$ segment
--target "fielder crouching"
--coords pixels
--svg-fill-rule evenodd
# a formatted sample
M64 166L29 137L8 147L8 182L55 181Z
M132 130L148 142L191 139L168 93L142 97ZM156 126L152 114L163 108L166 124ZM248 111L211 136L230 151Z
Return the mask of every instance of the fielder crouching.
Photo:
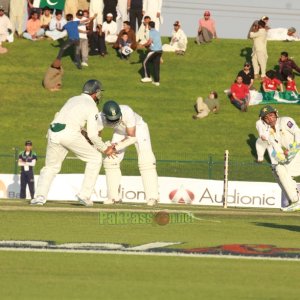
M277 161L273 166L274 175L289 200L290 205L281 209L284 211L295 211L300 210L300 195L298 190L296 181L292 178L300 176L300 130L295 121L289 117L279 117L276 109L269 105L267 105L260 110L260 117L265 125L267 134L265 134L266 142L271 148L272 152L269 151L272 157L272 161Z
M126 148L134 143L138 156L138 165L142 179L147 205L152 206L158 203L159 198L158 185L158 178L156 168L156 160L152 150L150 136L148 126L143 120L141 116L136 113L127 105L120 105L111 99L104 104L102 112L99 113L98 122L98 129L100 134L104 127L108 127L113 128L114 132L111 142L117 152L117 155L113 157L105 157L103 163L105 169L108 195L108 199L103 204L111 204L120 202L119 188L121 180L121 175L120 164L124 156Z
M92 206L93 202L90 198L95 186L102 164L102 156L101 152L109 156L116 153L112 146L107 146L98 135L97 123L98 111L97 105L100 101L102 90L102 84L97 80L89 80L84 84L82 94L69 99L55 116L48 131L48 141L47 145L45 165L41 170L34 199L31 200L31 205L42 205L46 203L50 186L56 174L59 173L63 162L68 152L71 151L80 159L86 163L83 182L79 193L76 195L80 203L86 206ZM81 129L87 127L87 133L94 146L89 143L81 133Z

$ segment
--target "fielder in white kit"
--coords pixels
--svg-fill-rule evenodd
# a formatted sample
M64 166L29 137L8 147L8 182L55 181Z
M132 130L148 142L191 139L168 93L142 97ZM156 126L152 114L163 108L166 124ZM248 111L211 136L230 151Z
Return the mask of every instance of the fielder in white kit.
M92 206L93 202L90 198L94 189L102 164L102 155L99 151L108 155L112 155L115 151L112 146L107 146L98 135L97 122L98 112L97 104L101 97L102 86L98 80L88 80L85 84L81 95L70 98L56 115L50 125L48 132L48 141L47 145L45 165L40 172L34 199L30 200L32 205L42 205L46 203L50 186L56 174L59 173L63 162L69 150L73 152L77 157L86 163L84 178L81 188L78 194L76 195L80 203L86 206ZM81 129L85 127L90 139L95 146L90 145L81 133Z
M101 133L104 127L111 127L114 131L111 143L117 152L116 157L108 157L104 159L103 164L105 169L108 194L108 200L103 203L106 204L111 204L120 202L119 188L121 179L121 175L120 164L123 159L125 153L125 149L130 145L135 144L138 156L138 165L142 179L147 205L152 206L158 203L159 198L158 185L158 178L156 168L156 160L152 150L150 136L148 126L143 120L141 116L136 113L127 105L120 105L111 99L104 104L102 112L99 113L98 124L98 129Z
M300 176L300 130L295 121L289 117L278 117L278 111L269 105L267 105L261 109L260 116L264 126L259 126L261 138L262 136L272 161L273 169L275 176L277 179L279 184L288 198L290 205L281 209L284 211L295 211L300 210L300 195L298 190L296 181L292 178Z

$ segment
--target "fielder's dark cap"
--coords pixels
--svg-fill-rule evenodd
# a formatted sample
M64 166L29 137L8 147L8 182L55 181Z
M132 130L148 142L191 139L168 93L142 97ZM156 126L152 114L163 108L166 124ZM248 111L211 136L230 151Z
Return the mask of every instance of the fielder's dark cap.
M25 140L25 146L29 146L28 145L32 146L32 141L31 140L27 140L26 142Z

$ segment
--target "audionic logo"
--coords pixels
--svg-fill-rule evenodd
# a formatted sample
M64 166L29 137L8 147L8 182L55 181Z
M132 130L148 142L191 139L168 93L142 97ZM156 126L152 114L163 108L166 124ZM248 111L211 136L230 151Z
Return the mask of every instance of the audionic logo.
M170 192L169 194L169 198L173 203L184 204L191 204L195 198L195 196L193 192L187 189L186 190L182 184L179 189L176 189Z

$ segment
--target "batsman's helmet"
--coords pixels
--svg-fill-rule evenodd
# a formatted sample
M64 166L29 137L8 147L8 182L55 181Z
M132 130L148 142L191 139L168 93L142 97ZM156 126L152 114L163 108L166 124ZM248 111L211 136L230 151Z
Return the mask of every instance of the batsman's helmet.
M96 93L96 97L98 101L95 101L98 103L100 101L101 97L101 91L103 91L103 88L101 82L97 80L93 79L91 79L86 82L83 87L83 93L90 95Z
M120 107L117 102L116 102L113 100L109 100L103 105L103 109L102 111L108 123L115 126L119 124L122 115Z
M278 113L277 109L276 109L269 105L264 106L260 111L259 116L259 117L263 119L266 116L270 113L275 113L278 118Z

